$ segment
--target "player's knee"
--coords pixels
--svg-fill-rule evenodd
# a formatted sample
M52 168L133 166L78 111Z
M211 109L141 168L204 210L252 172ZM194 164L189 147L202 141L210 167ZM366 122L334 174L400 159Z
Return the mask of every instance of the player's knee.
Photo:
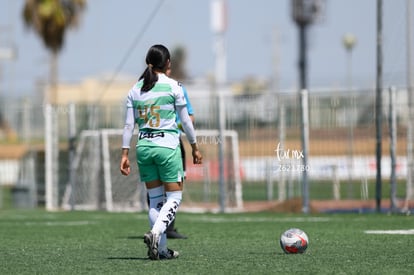
M172 200L170 201L174 201L179 205L181 203L182 197L182 191L172 191L170 192L166 192L166 195L167 201Z

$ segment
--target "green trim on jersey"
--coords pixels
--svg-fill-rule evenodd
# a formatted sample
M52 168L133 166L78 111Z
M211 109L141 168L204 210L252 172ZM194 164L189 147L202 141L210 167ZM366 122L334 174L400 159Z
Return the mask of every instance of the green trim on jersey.
M156 83L152 89L150 90L153 92L168 92L172 90L171 85L166 83ZM143 84L143 80L140 80L136 85L137 88L140 89L142 88Z
M173 119L175 121L176 119L176 115L174 110L174 114L173 112L172 114L170 110L165 110L161 109L159 110L158 111L158 112L161 116L162 117L165 119Z
M174 97L170 95L165 95L167 96L160 96L153 98L148 99L144 101L138 100L134 100L133 103L133 107L136 109L140 106L156 105L159 106L171 104L174 104Z

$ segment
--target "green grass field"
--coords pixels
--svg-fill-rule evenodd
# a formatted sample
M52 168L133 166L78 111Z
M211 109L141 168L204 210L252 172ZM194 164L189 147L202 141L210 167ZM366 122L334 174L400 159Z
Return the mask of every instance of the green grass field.
M151 261L146 258L146 249L142 237L148 228L147 213L66 212L47 212L40 210L5 210L0 212L0 274L299 274L414 274L414 234L366 234L365 230L409 230L414 231L414 220L412 216L373 214L324 214L314 215L265 213L221 214L201 214L179 213L177 221L178 230L190 237L185 240L169 240L169 247L180 251L180 256L177 260ZM289 255L283 253L278 242L281 232L292 227L297 227L306 231L311 242L305 254Z
M331 200L334 198L332 181L326 180L311 180L309 183L310 198L314 200ZM267 200L267 189L266 182L255 182L243 181L243 201L263 201ZM340 185L340 193L342 199L361 199L361 180L353 181L351 186L348 181L342 181ZM192 182L185 185L184 192L183 194L186 200L201 201L199 202L206 201L203 183L197 182ZM219 183L213 182L209 187L209 195L207 200L211 202L219 202ZM396 196L401 199L405 198L407 193L406 180L399 180L396 185ZM374 179L367 182L367 199L375 199L376 195L376 184ZM388 180L384 179L382 186L382 199L386 200L390 198L390 192L391 186ZM293 181L292 192L291 196L296 197L301 196L301 182L297 181ZM274 197L276 200L279 192L278 187L278 183L276 180L273 184L273 191Z

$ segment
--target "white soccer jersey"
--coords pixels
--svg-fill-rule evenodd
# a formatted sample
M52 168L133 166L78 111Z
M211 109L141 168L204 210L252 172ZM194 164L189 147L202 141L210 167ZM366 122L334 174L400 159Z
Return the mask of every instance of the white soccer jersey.
M139 136L137 145L154 146L160 146L175 149L179 143L179 133L176 122L176 106L186 105L183 89L179 83L163 74L158 74L158 80L152 89L146 92L142 92L143 80L138 81L129 92L127 99L127 113L132 107L134 114L134 122L139 126Z

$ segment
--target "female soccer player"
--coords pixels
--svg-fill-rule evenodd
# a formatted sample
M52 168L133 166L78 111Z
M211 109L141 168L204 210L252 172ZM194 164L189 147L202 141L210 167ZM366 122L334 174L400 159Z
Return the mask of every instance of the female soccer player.
M202 155L197 145L195 131L187 110L183 90L180 84L165 74L170 67L170 53L164 45L154 45L148 51L146 58L147 67L137 82L128 93L127 102L126 120L123 135L123 141L120 168L122 174L127 176L130 172L130 165L128 156L135 123L138 124L139 130L136 152L141 181L145 182L146 187L148 191L150 203L149 208L149 218L151 230L144 235L144 241L148 248L148 257L153 260L178 258L178 252L167 248L166 229L174 219L182 198L182 186L183 170L179 142L179 131L176 121L176 110L180 118L181 123L192 149L193 164L202 164Z

